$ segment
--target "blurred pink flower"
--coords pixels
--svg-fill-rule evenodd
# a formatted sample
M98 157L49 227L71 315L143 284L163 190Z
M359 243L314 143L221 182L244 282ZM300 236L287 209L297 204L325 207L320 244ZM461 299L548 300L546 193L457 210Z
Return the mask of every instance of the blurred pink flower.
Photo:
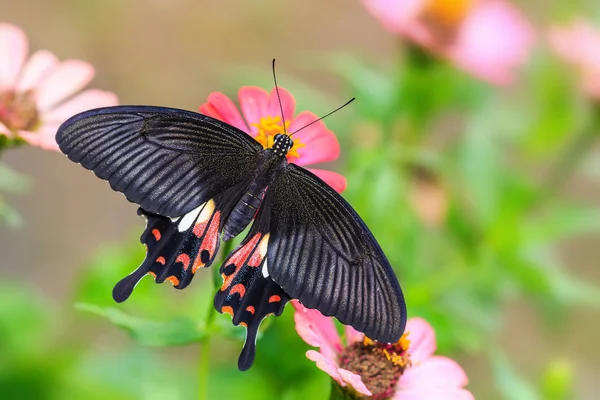
M581 84L584 91L589 95L600 100L600 30L583 21L577 21L565 27L551 29L549 33L550 44L559 57L576 69L581 75Z
M432 327L422 318L412 318L407 321L406 332L397 344L384 344L372 341L349 326L346 327L346 345L344 346L331 318L323 316L319 311L305 308L299 301L291 301L295 309L295 320L297 333L311 346L319 347L319 351L309 350L306 354L307 358L316 362L317 367L329 374L345 390L353 390L359 395L376 399L411 400L474 400L473 395L463 387L469 382L463 369L454 361L446 357L433 355L436 349L435 334Z
M19 27L5 23L0 23L0 135L4 135L11 139L21 138L33 145L49 150L59 150L54 137L58 126L69 117L79 112L98 107L116 105L118 101L114 93L90 89L74 95L91 81L94 75L94 69L90 64L77 60L68 60L61 62L49 51L43 50L35 52L27 61L28 47L28 39Z
M530 24L524 16L510 4L502 0L362 0L367 9L389 30L397 34L404 36L430 51L448 59L458 67L479 78L497 85L505 85L513 82L515 69L524 64L534 40L534 33Z
M223 121L249 134L266 148L272 146L273 138L276 134L284 132L277 95L274 88L270 93L259 87L247 86L241 88L238 92L238 98L243 118L234 103L225 95L216 91L210 94L207 102L199 107L201 113ZM293 136L294 145L287 155L288 161L302 166L331 161L338 158L340 151L339 143L334 133L327 129L323 121L319 121L300 131ZM290 133L301 128L318 119L314 112L304 111L295 115L295 99L286 89L279 88L280 95L286 124L286 130ZM310 171L322 179L339 193L346 189L346 179L341 175L331 171L311 168Z

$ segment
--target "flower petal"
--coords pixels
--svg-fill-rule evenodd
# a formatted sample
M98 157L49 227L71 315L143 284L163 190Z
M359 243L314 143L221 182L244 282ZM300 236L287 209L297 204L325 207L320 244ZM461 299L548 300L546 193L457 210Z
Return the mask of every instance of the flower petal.
M281 106L283 109L284 120L291 123L293 119L296 105L295 100L291 93L285 89L279 86L279 95L281 99ZM281 110L279 104L279 99L278 99L275 87L271 92L269 98L269 102L267 111L268 115L275 116L281 116Z
M417 317L408 320L405 331L408 333L408 338L410 341L409 349L408 351L413 362L422 363L432 356L436 349L436 342L435 333L432 327L428 322L421 318Z
M239 111L233 102L225 94L218 92L211 92L206 103L200 106L200 112L204 114L225 122L249 134L249 130Z
M319 121L303 129L293 136L293 140L299 140L304 146L297 149L299 157L291 161L299 165L306 165L331 161L337 159L340 153L340 147L337 138L333 132L327 129L323 121ZM298 114L292 122L290 126L290 131L293 132L319 119L318 117L312 112L305 111Z
M339 368L337 371L344 381L349 384L359 393L371 397L372 393L366 386L362 381L361 376L345 369Z
M310 350L306 352L306 357L311 360L315 362L318 368L322 370L328 374L337 382L342 386L346 385L344 381L338 372L339 369L336 363L324 356L320 353L314 350Z
M398 382L398 388L423 386L430 387L462 387L468 384L468 379L465 372L459 364L453 360L449 358L441 356L433 356L425 361L407 369Z
M48 76L43 79L38 88L37 97L38 106L40 110L44 110L58 103L81 89L91 81L94 75L94 69L91 64L83 61L75 60L67 60L58 65Z
M95 89L90 89L76 95L67 101L61 104L56 108L43 112L41 118L45 122L52 122L61 123L70 117L78 113L95 108L118 105L118 98L114 93Z
M473 400L475 399L471 392L465 389L459 388L449 388L445 387L441 388L434 387L421 386L417 387L413 387L399 390L393 395L392 400Z
M257 124L260 120L260 118L268 116L269 95L268 95L267 91L261 88L252 86L247 86L242 88L237 92L241 110L251 132L256 133L258 132L258 128L252 124Z
M307 343L312 346L320 348L320 352L334 363L337 355L343 348L340 338L333 321L331 318L323 316L318 310L308 309L302 305L299 301L292 301L292 304L296 311L294 315L296 330L300 337Z
M25 65L17 82L16 89L21 92L24 92L35 88L47 74L51 72L58 64L59 62L56 56L50 52L45 50L41 50L34 53L29 59Z
M7 138L12 138L13 136L12 132L2 123L0 121L0 135L3 135L9 137Z
M359 332L351 326L347 325L345 328L347 345L349 346L357 342L358 342L362 341L364 337L363 333Z
M18 132L18 136L27 141L30 145L40 147L46 150L59 151L59 148L55 138L58 129L61 123L44 123L43 125L36 129L36 131L28 131L22 130Z
M600 31L594 28L586 22L582 21L577 21L568 26L561 28L555 28L549 31L549 41L555 53L567 63L572 66L582 74L581 80L581 84L584 90L590 95L596 98L600 98Z
M327 170L309 168L308 171L309 171L316 175L336 191L341 194L347 187L347 182L345 177L335 172Z
M499 85L504 85L512 82L515 69L525 63L534 40L534 35L532 27L525 17L514 7L508 3L501 1L480 2L467 16L461 27L455 44L450 51L450 57L456 63L467 71L480 78Z
M14 87L18 76L27 55L28 49L28 41L24 32L18 27L11 24L1 23L0 26L0 90L10 89Z
M401 1L395 0L363 0L363 3L369 12L377 18L381 22L384 27L392 32L399 33L404 33L410 35L411 31L418 22L417 18L420 12L426 4L426 0L405 0Z

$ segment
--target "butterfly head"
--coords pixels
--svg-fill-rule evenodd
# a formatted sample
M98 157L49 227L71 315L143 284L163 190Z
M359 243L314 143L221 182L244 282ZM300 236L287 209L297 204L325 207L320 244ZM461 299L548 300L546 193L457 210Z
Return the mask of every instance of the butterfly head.
M285 157L290 149L292 148L294 143L288 135L284 134L276 134L274 137L274 142L272 148L275 154L280 156Z

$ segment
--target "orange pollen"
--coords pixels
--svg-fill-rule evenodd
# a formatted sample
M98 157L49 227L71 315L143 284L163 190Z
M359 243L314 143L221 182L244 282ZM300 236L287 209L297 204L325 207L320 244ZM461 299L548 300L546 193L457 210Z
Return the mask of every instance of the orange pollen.
M32 90L21 93L11 91L0 92L0 123L4 124L11 132L16 133L20 130L34 131L39 126L39 116Z
M267 116L265 117L261 117L259 122L250 124L258 129L255 139L265 148L271 148L274 142L274 136L277 134L284 133L290 126L290 121L285 121L285 131L281 122L281 117L277 116ZM294 144L287 154L288 157L297 158L299 157L297 150L306 146L298 138L294 137L293 140Z
M376 342L365 336L363 340L363 345L366 347L372 347L373 352L382 354L391 363L400 367L406 367L411 365L410 355L408 351L410 345L410 341L407 337L410 332L405 332L397 343L387 344Z
M472 8L473 6L474 0L428 0L424 6L423 13L428 17L446 27L457 27L463 20Z

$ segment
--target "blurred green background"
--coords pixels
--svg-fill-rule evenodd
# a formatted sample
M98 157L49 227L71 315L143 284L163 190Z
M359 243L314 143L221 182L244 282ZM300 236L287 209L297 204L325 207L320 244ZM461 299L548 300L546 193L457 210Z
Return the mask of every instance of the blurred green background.
M271 89L270 60L278 59L279 83L294 93L300 108L324 114L354 95L357 102L325 121L341 140L342 158L331 167L348 177L347 197L367 222L397 269L411 315L424 316L436 329L440 351L457 359L470 377L469 388L478 399L597 399L600 391L600 347L595 344L600 331L600 245L600 148L587 148L562 183L550 191L539 187L581 130L599 128L594 122L595 107L578 93L571 73L551 54L541 36L518 85L499 89L477 81L443 63L413 70L398 58L398 39L386 32L358 1L223 1L161 0L129 1L29 0L19 2L0 0L3 20L24 28L32 50L47 48L62 58L79 58L93 63L97 72L94 87L117 92L122 104L164 105L196 110L213 90L234 96L240 85L258 85ZM138 239L144 225L134 206L95 177L60 154L24 147L2 153L2 162L10 167L13 193L2 192L2 198L20 213L20 227L0 226L0 399L196 399L206 383L208 398L283 399L327 398L330 379L303 356L308 347L295 334L290 306L282 317L270 321L258 345L257 363L249 372L239 373L235 365L244 330L231 329L229 316L216 315L220 333L211 343L212 368L207 381L198 372L204 318L213 295L207 272L183 293L144 280L126 305L115 305L110 297L113 284L139 264L145 255ZM521 1L520 6L540 29L594 9L593 3L555 1Z

